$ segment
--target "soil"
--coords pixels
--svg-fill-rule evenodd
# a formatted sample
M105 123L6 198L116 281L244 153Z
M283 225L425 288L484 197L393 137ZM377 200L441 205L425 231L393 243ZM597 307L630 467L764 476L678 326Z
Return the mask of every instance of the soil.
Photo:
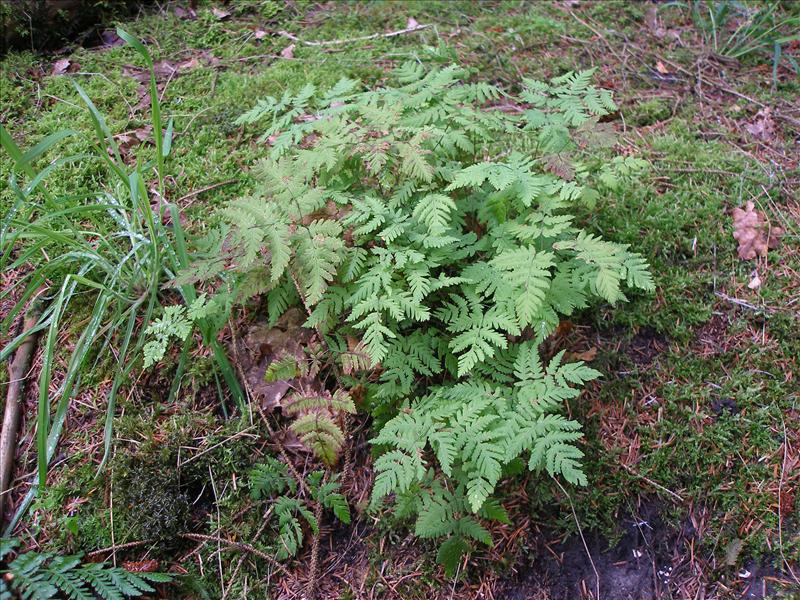
M644 502L637 510L620 519L619 526L622 536L615 544L596 534L586 535L585 543L579 534L550 544L543 538L531 540L530 547L539 548L537 555L516 565L517 578L507 582L497 598L504 600L597 600L599 575L599 600L660 600L691 597L726 598L724 588L700 590L703 596L686 595L696 582L697 568L709 568L690 553L691 542L698 541L693 527L688 520L679 531L664 518L665 508L656 502ZM719 578L722 583L726 580L725 569L731 571L730 580L745 579L749 581L739 598L759 600L771 597L778 590L772 582L778 573L774 568L751 562L738 570L724 566Z

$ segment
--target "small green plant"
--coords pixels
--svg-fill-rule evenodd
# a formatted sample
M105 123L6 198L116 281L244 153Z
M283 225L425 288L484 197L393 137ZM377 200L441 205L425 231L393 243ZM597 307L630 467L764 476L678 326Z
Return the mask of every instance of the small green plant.
M37 173L32 165L62 139L78 135L69 129L52 134L24 153L0 124L0 142L16 165L8 181L17 201L0 223L0 270L19 270L26 273L15 285L0 292L0 301L18 292L18 300L0 325L0 330L6 333L31 300L40 297L46 305L36 326L12 340L0 353L0 360L5 360L30 334L45 329L43 361L39 379L40 391L37 422L38 486L33 486L14 519L15 523L45 481L48 464L54 455L71 397L79 392L83 372L91 367L91 360L113 346L117 366L107 398L103 464L109 455L116 398L144 349L147 363L159 359L158 348L144 347L145 338L136 334L137 322L149 323L161 303L162 286L190 263L177 206L164 201L155 203L147 186L150 178L158 179L159 198L164 198L165 162L171 150L173 125L171 120L163 127L158 93L150 55L141 43L121 29L117 33L135 49L151 70L150 89L155 155L150 161L140 156L131 167L126 163L107 123L78 82L73 84L88 109L97 137L89 140L91 152L55 159ZM105 168L98 189L84 196L53 197L45 183L63 164L98 164ZM54 399L50 395L59 336L78 299L90 298L93 303L90 316L70 355L63 380ZM244 399L231 366L214 335L214 327L208 320L195 315L198 327L214 355L217 366L235 397L242 403ZM179 339L185 340L175 381L179 380L187 361L190 338L188 329L181 329ZM193 285L183 285L179 291L185 303L196 313L203 307L194 307L197 296ZM18 175L28 181L24 185L19 182Z
M711 51L721 56L737 59L752 55L761 55L772 56L773 80L777 82L777 69L784 57L796 73L800 73L800 66L793 57L784 53L782 48L791 42L800 39L800 34L796 33L800 25L800 17L788 15L781 15L780 3L772 1L762 2L749 2L745 0L691 0L690 7L693 22L705 39L707 45Z
M578 395L580 385L601 375L582 363L563 363L563 352L545 362L539 346L558 326L560 317L588 306L594 297L612 303L626 300L622 287L654 289L645 259L622 245L606 241L576 226L570 208L580 203L592 206L597 198L643 167L642 161L631 157L600 160L579 150L600 138L597 119L616 109L608 92L591 86L591 72L571 73L545 83L525 79L518 97L484 83L465 83L465 70L455 66L427 70L411 62L393 74L399 85L366 92L349 79L320 94L309 84L298 93L263 100L239 119L241 123L269 122L261 139L271 143L270 156L257 169L263 185L255 195L232 202L222 214L226 222L214 260L193 267L208 275L223 274L238 297L266 292L271 319L298 303L308 311L307 326L316 328L323 338L338 386L362 386L379 432L372 442L378 450L372 508L393 495L399 515L416 517L420 536L446 538L439 557L450 571L473 541L492 543L480 519L504 520L504 513L493 495L501 478L525 461L531 471L545 471L575 484L587 484L580 463L580 424L561 415L565 401ZM497 104L519 108L514 112L496 109Z
M298 495L298 481L283 462L268 456L265 461L254 466L250 474L250 487L253 500L272 500L272 513L277 520L276 528L278 534L275 553L278 560L284 560L295 555L302 546L304 538L303 527L300 520L301 517L315 536L319 534L319 517L322 511L316 511L315 507L330 510L341 523L349 524L351 519L350 511L347 501L339 491L341 485L336 474L327 479L324 471L311 472L302 483L303 492L307 491L310 496L304 498Z
M31 552L21 553L9 562L7 558L19 544L15 539L0 539L0 561L8 565L0 570L0 600L10 600L18 595L25 599L45 600L50 598L65 597L74 600L94 600L99 597L105 600L120 600L124 597L137 597L156 592L151 583L169 583L173 578L166 573L145 572L135 573L101 563L82 563L81 555L61 556L49 553Z
M356 410L352 399L345 389L336 389L332 394L326 389L321 390L305 386L302 382L311 380L319 373L319 365L313 355L307 360L300 360L288 354L272 362L265 372L265 381L270 382L301 377L298 387L282 401L283 413L294 418L290 428L309 449L328 466L332 466L336 461L345 442L345 436L343 430L343 420L347 414L354 414Z

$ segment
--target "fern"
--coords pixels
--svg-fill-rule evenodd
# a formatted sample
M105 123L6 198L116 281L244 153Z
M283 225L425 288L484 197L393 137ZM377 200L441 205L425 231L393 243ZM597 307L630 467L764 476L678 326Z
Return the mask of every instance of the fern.
M202 294L193 301L188 308L181 305L166 306L163 315L148 326L145 332L145 336L150 339L143 345L144 363L144 369L148 368L163 359L172 338L183 341L188 338L196 321L203 319L219 311L220 307L216 304L214 300L208 301L206 295Z
M238 297L265 293L272 323L293 304L309 310L307 325L323 335L333 355L321 363L324 374L338 380L336 390L298 389L281 406L295 433L325 463L333 465L344 443L343 418L356 409L345 388L358 385L378 433L372 438L377 454L371 506L377 509L389 497L403 516L416 519L414 529L420 537L444 539L438 558L453 573L464 552L492 542L484 521L508 519L495 497L497 487L516 464L581 485L587 482L581 467L580 424L563 416L565 404L599 373L581 363L564 364L560 353L544 365L538 348L565 316L598 302L624 302L630 289L654 290L646 260L624 245L605 240L575 223L572 206L595 202L644 167L640 159L585 160L586 139L603 137L599 119L617 110L608 91L593 87L591 71L569 73L545 83L526 79L517 96L481 82L465 82L466 71L455 65L428 69L412 61L395 72L393 85L366 91L349 79L319 93L311 87L261 101L239 121L259 125L271 148L254 173L261 184L252 196L232 202L222 213L217 274ZM282 525L285 551L296 549L303 518L296 505L286 504ZM288 358L268 367L268 377L287 377L295 372ZM524 109L511 115L491 107L500 98ZM324 506L345 516L335 495Z
M326 482L324 471L314 471L305 476L305 486L311 493L311 500L297 496L299 482L290 475L287 466L276 459L268 457L265 461L254 466L250 474L250 487L253 500L269 501L271 509L268 513L273 520L277 535L273 550L277 560L283 560L295 556L299 551L305 539L305 527L315 534L319 534L320 524L315 516L312 501L331 511L338 520L346 524L350 524L350 509L346 499L339 491L340 485L335 474ZM290 495L279 495L287 491Z
M17 544L16 540L2 539L0 543L0 557L8 566L0 571L0 599L12 598L15 592L23 598L38 599L54 598L62 595L73 600L94 600L99 597L105 600L119 600L130 597L139 597L156 592L151 584L171 582L172 576L163 573L141 572L135 573L101 563L81 563L81 555L61 556L49 553L29 552L20 554L8 563L6 556L13 552Z
M344 443L344 434L340 425L337 420L342 414L355 413L355 407L348 393L338 389L333 395L326 393L317 394L307 393L296 393L290 396L284 406L284 413L297 417L289 428L297 435L301 442L313 451L324 463L331 465L335 463Z

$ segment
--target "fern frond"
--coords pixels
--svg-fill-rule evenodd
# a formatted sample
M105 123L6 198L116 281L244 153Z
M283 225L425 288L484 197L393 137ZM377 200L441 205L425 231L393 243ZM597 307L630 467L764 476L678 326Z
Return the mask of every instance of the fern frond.
M6 568L0 570L1 579L0 590L8 599L13 596L5 589L8 585L26 599L43 599L56 597L60 594L73 600L93 600L98 597L110 600L119 600L130 597L138 597L155 592L149 582L158 583L169 583L172 579L170 575L161 573L134 573L102 563L81 563L81 556L61 556L49 553L28 552L21 554L7 564ZM7 545L7 552L11 551L11 545Z

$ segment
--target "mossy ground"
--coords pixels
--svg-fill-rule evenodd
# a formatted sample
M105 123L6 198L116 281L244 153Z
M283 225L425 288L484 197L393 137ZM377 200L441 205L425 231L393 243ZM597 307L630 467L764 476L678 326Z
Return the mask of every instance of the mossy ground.
M674 543L679 554L691 544L695 563L676 555L683 576L666 586L674 594L703 587L719 598L748 588L738 569L752 559L791 579L784 563L800 560L800 535L794 491L798 479L800 311L800 210L798 206L797 118L798 78L787 70L773 86L770 64L751 58L724 68L702 59L703 47L685 12L674 9L659 12L664 27L681 35L681 43L654 36L645 23L648 4L607 2L558 3L488 2L363 3L237 2L227 6L232 15L221 20L202 4L195 20L177 17L173 6L122 25L148 43L156 61L171 61L161 80L165 112L177 120L167 190L173 200L214 184L225 184L184 200L190 230L200 231L210 209L249 190L248 168L264 153L253 130L242 131L232 121L259 98L311 82L325 86L345 75L378 84L390 67L412 57L424 61L458 61L475 68L475 76L512 87L520 77L545 78L575 68L597 67L600 84L614 88L621 109L619 149L650 160L653 168L642 180L602 199L581 217L590 230L631 245L649 258L658 286L657 294L585 313L559 341L573 352L598 351L593 365L606 375L571 407L585 423L589 488L570 490L580 526L613 541L621 536L622 517L636 512L642 498L656 503L674 530L694 530ZM109 546L119 544L138 538L142 522L115 482L137 479L180 504L172 528L155 536L164 540L193 519L196 530L233 533L245 540L257 530L263 508L251 507L241 482L261 451L260 431L245 421L224 421L209 405L196 417L196 394L168 407L158 393L139 395L121 405L113 471L94 477L102 424L89 417L103 396L97 392L76 407L50 487L37 502L26 536L58 549L91 551ZM79 153L87 148L91 123L70 80L80 81L116 134L136 130L147 123L147 106L138 107L140 83L128 74L138 62L130 48L76 50L69 74L51 75L53 59L22 52L2 60L2 122L25 148L66 125L86 134L65 140L50 156ZM369 527L367 518L351 534L348 549L363 548L366 573L360 590L331 581L342 597L378 592L421 598L443 583L426 544L410 542L401 532ZM520 547L577 529L568 500L550 481L529 480L526 490L506 489L515 512L528 515L541 537L497 532L514 541L490 553L498 562L492 571L479 554L456 590L477 590L484 580L508 590ZM235 593L264 593L265 568L248 559L233 582L220 577L212 547L172 542L150 545L147 554L200 578L212 597L220 596L220 580ZM729 211L749 200L786 231L780 246L761 261L741 261L737 256ZM295 45L292 59L279 55L290 43L280 29L310 40L346 39L405 27L408 17L432 26L414 33L332 46ZM79 164L65 167L48 184L54 193L96 190L98 172ZM762 104L775 108L777 131L771 139L757 139L744 130ZM192 456L213 447L192 467L191 483L177 481L180 448ZM740 539L745 546L732 566L726 566L726 549ZM195 392L210 378L200 361L190 372L198 378ZM679 68L706 73L700 85ZM11 195L0 191L0 210L7 211ZM236 565L239 555L223 552L224 565ZM755 270L762 282L757 290L747 288ZM11 166L7 156L0 156L4 181ZM95 373L99 390L107 378Z

